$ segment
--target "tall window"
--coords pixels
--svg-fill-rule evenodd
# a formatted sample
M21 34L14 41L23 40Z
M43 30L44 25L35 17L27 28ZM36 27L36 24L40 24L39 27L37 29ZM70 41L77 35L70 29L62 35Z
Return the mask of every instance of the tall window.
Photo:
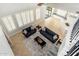
M25 12L22 12L21 14L22 20L24 25L27 24L27 20L26 17L27 17Z
M26 12L26 15L27 23L30 23L30 14L28 9Z
M30 20L33 21L34 21L34 14L33 10L30 10Z
M17 22L19 26L20 27L25 25L33 21L34 21L34 14L33 10L26 10L28 11L24 11L20 13L18 13L15 15L17 20Z
M16 29L12 16L6 16L8 17L3 17L1 18L4 24L8 31L12 31L12 30Z
M36 20L40 19L40 8L37 8L36 11Z
M23 26L23 22L21 18L21 14L19 13L18 13L14 16L16 16L17 24L18 22L19 27Z

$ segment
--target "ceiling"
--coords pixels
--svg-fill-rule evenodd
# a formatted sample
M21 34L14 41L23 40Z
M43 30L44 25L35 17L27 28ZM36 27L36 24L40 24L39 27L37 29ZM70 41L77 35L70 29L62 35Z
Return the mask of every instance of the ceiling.
M10 14L21 11L28 9L31 9L37 7L37 4L35 3L0 3L0 18L1 16L5 16L9 14ZM74 12L79 11L79 3L44 3L44 5L48 5L52 7L66 10Z
M17 12L22 11L27 9L31 9L36 7L37 5L38 4L30 3L0 3L0 17L3 16Z

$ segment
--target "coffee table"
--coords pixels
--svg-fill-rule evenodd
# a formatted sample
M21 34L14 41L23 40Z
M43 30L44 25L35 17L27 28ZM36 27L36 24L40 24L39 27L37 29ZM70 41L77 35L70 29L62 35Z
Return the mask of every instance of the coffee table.
M38 36L37 37L33 39L43 48L46 44L46 43L43 39Z

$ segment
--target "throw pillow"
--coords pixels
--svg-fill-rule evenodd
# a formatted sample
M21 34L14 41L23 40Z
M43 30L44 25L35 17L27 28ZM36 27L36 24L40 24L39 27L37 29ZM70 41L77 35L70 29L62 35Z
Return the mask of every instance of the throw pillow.
M31 28L32 29L34 29L33 25Z
M45 28L42 28L43 31L45 31Z
M54 40L57 39L57 35L54 35L53 38Z
M24 30L24 33L27 34L27 32L28 31Z

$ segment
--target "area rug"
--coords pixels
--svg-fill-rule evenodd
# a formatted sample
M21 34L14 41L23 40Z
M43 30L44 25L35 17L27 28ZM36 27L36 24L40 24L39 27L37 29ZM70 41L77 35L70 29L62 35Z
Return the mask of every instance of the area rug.
M29 37L30 38L25 38L25 42L26 46L32 54L34 56L56 56L57 54L58 49L55 44L54 44L48 40L48 39L43 36L38 32L36 32L36 33ZM46 43L46 45L42 48L40 47L42 46L38 45L36 41L34 41L34 38L37 37L38 36L43 39Z

